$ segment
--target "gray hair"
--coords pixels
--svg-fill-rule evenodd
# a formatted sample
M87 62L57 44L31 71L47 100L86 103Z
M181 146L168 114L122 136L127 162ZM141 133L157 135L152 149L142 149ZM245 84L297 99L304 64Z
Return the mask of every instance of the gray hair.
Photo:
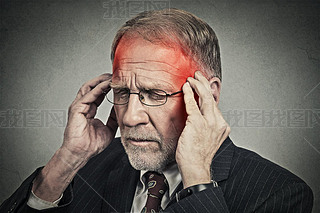
M124 36L133 36L138 34L147 40L153 43L162 43L167 45L174 44L179 45L186 55L187 55L197 63L209 80L211 77L218 77L221 81L221 65L219 44L215 33L211 27L205 22L191 13L182 10L170 8L172 9L167 9L152 11L147 11L140 13L135 17L127 21L118 31L113 41L111 53L111 60L114 61L115 52L120 40Z

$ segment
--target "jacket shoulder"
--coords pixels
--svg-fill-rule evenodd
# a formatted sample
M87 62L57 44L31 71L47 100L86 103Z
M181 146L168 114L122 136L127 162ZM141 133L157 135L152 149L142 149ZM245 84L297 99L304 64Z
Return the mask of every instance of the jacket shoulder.
M269 177L268 179L272 179L277 177L285 180L285 182L304 182L303 180L288 170L277 164L261 156L255 152L236 146L234 154L233 161L231 165L231 169L234 173L238 170L244 170L241 172L245 172L255 177L259 174Z
M223 185L224 194L231 212L236 212L241 209L245 212L259 209L260 208L267 208L264 206L271 204L280 206L279 208L291 208L289 204L295 202L307 208L312 208L313 196L311 188L300 178L288 170L262 157L258 154L249 150L235 146L228 179L226 181ZM306 197L302 197L303 194Z

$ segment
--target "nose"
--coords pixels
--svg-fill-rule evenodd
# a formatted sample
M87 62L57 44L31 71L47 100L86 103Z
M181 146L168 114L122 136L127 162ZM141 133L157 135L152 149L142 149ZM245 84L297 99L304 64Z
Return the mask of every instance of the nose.
M141 103L137 94L131 94L129 98L129 102L128 102L126 110L124 114L123 121L123 123L125 126L132 127L142 124L147 124L149 121L149 117L146 111L146 110L145 106Z

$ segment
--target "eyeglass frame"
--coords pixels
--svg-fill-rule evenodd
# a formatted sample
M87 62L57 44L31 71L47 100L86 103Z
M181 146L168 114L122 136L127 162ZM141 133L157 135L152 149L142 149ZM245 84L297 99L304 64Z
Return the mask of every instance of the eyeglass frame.
M108 97L107 96L108 93L106 92L104 92L105 96L109 103L113 104L114 105L125 105L129 103L129 99L129 98L131 94L135 94L138 95L139 100L142 104L147 106L154 107L161 106L167 103L168 97L170 97L180 93L184 93L183 92L182 90L169 94L165 91L160 89L156 89L165 93L166 99L164 103L157 105L151 105L144 103L141 101L140 94L143 91L135 92L130 92L130 91L129 89L128 95L129 95L128 97L128 101L126 103L120 104L116 104L110 101ZM109 92L111 92L110 90Z

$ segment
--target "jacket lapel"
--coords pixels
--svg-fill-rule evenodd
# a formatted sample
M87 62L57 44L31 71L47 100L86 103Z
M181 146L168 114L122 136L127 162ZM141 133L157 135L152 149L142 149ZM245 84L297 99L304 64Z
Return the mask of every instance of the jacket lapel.
M105 200L102 205L102 212L130 212L135 192L138 179L139 179L139 171L135 170L130 164L126 154L125 154L120 161L118 166L109 173L108 178L105 189L104 196Z

